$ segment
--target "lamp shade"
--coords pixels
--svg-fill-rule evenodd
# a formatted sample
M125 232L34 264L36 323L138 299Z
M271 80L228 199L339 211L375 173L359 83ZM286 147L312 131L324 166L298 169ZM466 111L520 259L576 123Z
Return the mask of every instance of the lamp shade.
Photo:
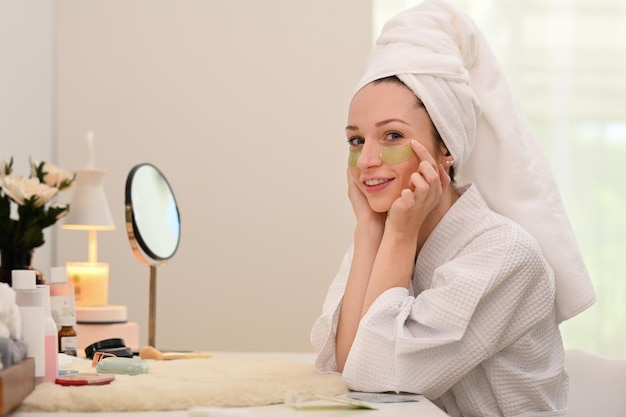
M105 173L105 171L90 169L76 170L76 187L70 203L70 210L61 227L65 229L84 230L95 230L99 231L112 230L115 228L114 223L109 208L102 184Z

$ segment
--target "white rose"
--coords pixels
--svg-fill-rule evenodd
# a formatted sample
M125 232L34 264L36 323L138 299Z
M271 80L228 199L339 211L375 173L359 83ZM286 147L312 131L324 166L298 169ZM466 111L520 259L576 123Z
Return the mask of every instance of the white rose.
M44 175L43 179L46 184L51 187L60 188L63 183L68 183L73 177L70 173L60 168L55 165L48 162L44 162L42 169ZM36 177L36 169L42 162L33 160L31 162L31 177Z
M48 202L58 193L58 189L39 182L37 178L26 178L10 175L2 178L2 187L4 192L14 201L20 205L23 205L26 200L36 196L35 206L40 207L44 205Z

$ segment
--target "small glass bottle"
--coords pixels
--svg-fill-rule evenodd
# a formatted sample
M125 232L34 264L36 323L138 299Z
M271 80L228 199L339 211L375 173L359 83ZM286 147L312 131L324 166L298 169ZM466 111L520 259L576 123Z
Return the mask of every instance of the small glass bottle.
M63 310L63 315L61 321L62 326L58 333L58 352L73 356L77 356L77 350L78 344L77 337L77 333L73 326L74 318L71 316L69 304L65 304Z
M66 267L51 267L50 272L49 281L52 316L57 326L57 333L62 327L61 322L63 313L63 309L66 303L70 305L70 314L74 319L73 326L76 326L75 302L74 285L68 282L67 270Z

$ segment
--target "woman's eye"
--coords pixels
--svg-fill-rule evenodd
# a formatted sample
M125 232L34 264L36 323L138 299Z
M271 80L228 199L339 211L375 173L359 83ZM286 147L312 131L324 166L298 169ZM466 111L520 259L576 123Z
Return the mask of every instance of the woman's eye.
M364 139L359 137L353 137L347 139L347 143L352 147L356 147L364 144Z
M402 134L401 134L397 132L388 132L386 136L386 140L390 142L395 142L402 139L403 138Z

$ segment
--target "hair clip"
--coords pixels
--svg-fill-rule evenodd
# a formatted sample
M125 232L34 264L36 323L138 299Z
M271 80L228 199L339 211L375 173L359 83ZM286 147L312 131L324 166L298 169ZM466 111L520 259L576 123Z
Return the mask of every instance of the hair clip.
M92 368L95 368L100 361L101 360L107 357L116 357L116 355L110 353L102 352L99 351L94 353L92 361Z

